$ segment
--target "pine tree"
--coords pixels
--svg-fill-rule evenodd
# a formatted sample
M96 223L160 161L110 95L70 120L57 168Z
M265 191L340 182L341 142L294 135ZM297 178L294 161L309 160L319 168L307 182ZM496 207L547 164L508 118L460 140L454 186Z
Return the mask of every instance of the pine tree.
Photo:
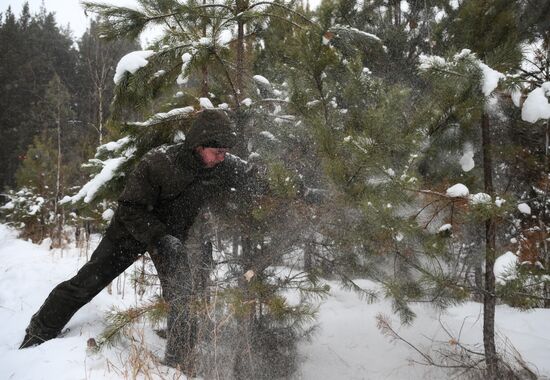
M454 46L454 57L448 65L442 59L433 59L427 66L434 65L431 71L431 84L435 103L429 103L431 120L438 120L432 124L432 139L438 134L444 135L450 128L454 133L448 135L449 141L474 141L474 151L464 152L462 159L470 160L465 156L470 154L470 159L480 151L482 157L481 172L482 184L468 174L460 174L464 181L471 181L469 187L482 188L485 201L476 200L471 210L473 219L469 223L484 223L484 252L478 266L484 261L483 280L478 279L476 291L482 294L484 307L484 347L488 378L497 378L505 369L499 365L499 356L496 349L494 323L496 302L494 266L498 250L503 243L499 241L505 227L504 218L508 210L501 206L500 199L510 196L513 173L501 171L508 165L501 163L507 161L506 152L513 152L515 142L500 138L502 131L511 126L498 108L509 106L501 101L501 96L492 95L493 89L504 76L498 72L512 73L519 65L521 57L519 46L518 18L519 10L517 2L495 1L480 2L465 1L459 7L454 18L443 24L443 42L448 46ZM475 55L466 50L458 51L467 46ZM478 193L473 199L482 197Z
M30 216L25 216L23 210L9 217L12 222L25 223L23 230L23 235L31 238L35 241L42 241L45 237L55 238L53 244L58 247L63 246L64 213L60 207L59 202L69 183L74 180L78 171L78 163L64 157L64 153L72 149L68 144L66 133L73 115L70 96L67 89L63 84L58 76L54 75L47 87L44 100L39 103L32 111L34 128L42 131L35 137L32 144L28 149L16 174L18 192L12 192L10 197L12 201L16 199L12 196L22 192L29 196L42 199L40 207L40 214L31 211ZM27 207L20 198L18 201L23 208Z
M32 116L29 111L35 107L44 96L46 88L55 71L69 87L69 92L74 93L71 83L74 83L76 52L72 47L72 41L65 31L59 31L53 14L49 13L43 7L37 15L30 15L28 5L25 5L18 20L10 10L4 16L5 20L0 30L0 37L4 52L0 61L0 80L3 90L0 96L0 127L2 140L11 142L2 149L0 158L6 163L0 170L0 187L3 188L8 185L14 185L15 172L20 162L17 158L22 156L35 135L39 132L31 122Z
M256 34L264 28L263 23L271 17L284 20L291 24L301 17L286 4L268 4L237 1L225 4L189 2L185 4L174 2L141 1L142 11L87 3L89 9L99 12L104 23L102 33L109 37L136 36L147 23L164 23L168 26L165 36L152 51L140 53L148 60L148 64L132 73L117 73L116 97L112 124L123 123L120 136L129 135L119 140L118 154L123 153L117 173L122 173L151 148L178 140L190 125L195 109L212 107L212 101L217 102L219 108L233 110L240 140L236 152L246 158L255 130L264 119L254 109L256 86L260 90L258 80L252 81L251 68ZM268 268L276 256L281 258L285 251L267 250L265 241L271 232L269 219L287 203L281 203L266 209L268 205L250 202L246 210L242 201L237 200L238 210L237 225L228 235L220 235L222 241L232 240L242 249L233 251L232 257L226 259L237 269L238 287L235 287L235 272L229 272L229 279L219 280L231 284L223 294L227 299L217 312L243 309L244 313L234 313L232 327L240 331L235 358L234 377L265 377L266 371L244 361L250 343L254 345L256 353L265 359L277 348L267 345L268 339L286 330L287 339L279 342L292 348L297 333L302 327L300 320L312 315L307 307L289 307L278 294L282 289L298 285L303 292L323 293L313 279L296 278L277 282L276 286L272 285L273 274ZM280 371L289 371L293 357L290 350L277 365ZM129 122L125 117L129 111L148 119L144 122ZM247 282L242 276L248 267L254 269L253 279ZM267 6L288 12L283 16L271 15ZM271 259L257 263L254 255ZM238 31L233 37L230 29L234 26ZM87 200L103 194L88 194ZM106 149L99 149L99 154L109 154ZM294 183L287 183L286 188L292 188ZM133 146L136 150L130 153Z
M423 9L428 36L428 45L409 40L412 56L398 49L401 45L388 47L392 34L386 34L382 40L390 55L410 58L413 64L422 53L445 50L452 63L437 68L438 57L429 62L431 76L422 78L413 67L405 81L399 76L412 68L397 69L392 66L391 77L378 68L388 65L383 54L370 57L352 55L352 49L339 49L340 39L331 34L324 35L336 49L296 61L310 63L297 69L292 88L294 103L303 113L302 119L316 131L316 142L325 160L325 171L335 187L332 196L348 211L337 217L340 226L328 231L335 242L331 259L345 275L360 274L377 280L394 303L394 308L406 323L415 316L407 304L413 300L426 300L443 307L466 299L472 294L483 294L485 299L485 329L484 336L488 375L495 377L500 371L494 340L494 278L492 274L497 238L495 226L513 213L509 205L499 208L505 195L512 173L503 171L510 161L510 152L517 148L517 144L499 135L514 124L499 119L496 108L486 106L489 93L481 85L485 76L500 77L485 64L503 72L512 72L518 67L520 58L516 3L506 2L465 2L457 8L441 2L446 12L433 19L437 10ZM333 23L358 19L347 16L357 10L347 3L333 5L326 3L320 10L329 31ZM465 183L469 188L484 189L485 195L478 194L469 200L446 192L450 185L457 182ZM485 252L463 247L461 242L475 238L475 230L479 223L486 225ZM486 265L485 278L472 285L470 276L472 264L480 267L485 258ZM399 4L386 9L387 25L400 26ZM481 150L485 161L469 172L463 170ZM307 55L309 44L303 42L298 54ZM310 51L319 52L321 38L310 40L318 45ZM495 200L497 205L484 205L483 197ZM477 56L465 51L460 52L465 46L474 50ZM479 260L473 263L469 259L477 253ZM479 173L486 182L479 182ZM365 3L364 10L373 4Z
M54 141L48 133L44 132L34 138L33 143L22 158L22 163L17 172L17 181L20 189L16 191L12 190L7 192L8 203L2 206L2 210L5 214L6 221L19 229L23 238L30 238L34 243L39 243L52 236L55 229L55 191L56 186L55 181L56 175L55 164L57 156Z

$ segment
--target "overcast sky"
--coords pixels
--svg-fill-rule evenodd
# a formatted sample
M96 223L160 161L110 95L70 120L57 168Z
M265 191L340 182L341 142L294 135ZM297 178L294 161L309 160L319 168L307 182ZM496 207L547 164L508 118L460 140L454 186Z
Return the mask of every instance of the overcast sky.
M56 14L56 19L59 25L65 26L69 25L74 34L75 37L80 37L86 29L88 22L88 20L84 14L83 8L78 0L27 0L30 8L31 14L37 13L43 2L47 10ZM10 5L13 13L18 16L20 15L25 0L0 0L1 10L3 13Z
M13 12L16 16L20 15L24 3L28 1L31 14L37 13L43 3L48 12L55 12L57 24L65 27L69 25L74 37L80 37L85 31L90 20L85 16L83 8L80 3L80 0L0 0L0 11L4 13L8 6L11 6ZM113 3L122 6L131 6L136 4L135 0L116 0L111 1L102 1L100 2ZM146 40L151 36L145 36ZM92 18L94 15L90 13Z
M47 11L56 13L56 19L59 25L64 26L69 25L73 33L74 37L79 37L85 32L89 20L85 15L79 0L26 0L29 4L31 14L37 13L43 2ZM16 16L20 15L25 0L0 0L0 12L5 12L9 5ZM131 6L136 4L136 0L103 0L99 2L113 3L122 6ZM142 45L147 40L153 39L159 32L150 31L144 36L142 36ZM321 0L309 0L310 6L315 6L319 4ZM93 17L94 14L89 15Z

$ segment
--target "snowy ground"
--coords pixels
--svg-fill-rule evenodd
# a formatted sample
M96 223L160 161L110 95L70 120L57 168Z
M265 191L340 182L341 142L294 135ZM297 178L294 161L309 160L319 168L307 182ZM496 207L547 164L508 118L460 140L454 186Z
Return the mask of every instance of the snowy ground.
M87 351L87 340L102 332L105 312L114 306L124 308L144 302L127 286L123 294L117 294L122 290L121 283L114 285L112 295L105 290L75 315L67 326L70 330L63 337L26 350L17 350L29 320L53 287L76 272L86 259L78 249L52 253L44 246L39 246L17 239L14 232L0 224L0 379L27 380L132 379L132 359L143 354L137 346L119 347L105 350L98 354ZM297 379L433 379L448 378L448 373L410 362L421 361L421 357L401 342L392 342L377 329L376 316L381 313L387 316L401 336L425 351L435 347L452 348L450 337L444 333L440 321L462 343L475 345L481 343L481 304L469 303L451 308L442 316L430 308L418 306L415 310L419 316L412 326L401 327L388 302L383 301L373 304L366 304L355 295L339 288L336 283L332 283L331 295L320 308L318 332L311 342L300 344L301 368L296 375ZM497 310L497 329L501 337L507 338L523 358L542 378L550 378L550 330L547 326L550 319L550 310L539 310L523 313L501 305ZM145 326L147 346L155 355L162 357L163 341ZM158 367L148 369L151 378L182 379L186 378L165 367Z

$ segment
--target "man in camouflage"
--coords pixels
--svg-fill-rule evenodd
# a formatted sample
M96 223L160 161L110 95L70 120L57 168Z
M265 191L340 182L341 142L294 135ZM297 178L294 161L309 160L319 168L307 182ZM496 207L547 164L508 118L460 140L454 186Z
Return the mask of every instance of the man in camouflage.
M125 187L118 201L119 205L105 235L89 260L74 277L56 286L31 320L20 348L24 348L40 344L57 336L75 313L86 304L145 252L149 252L159 276L165 301L170 305L168 320L166 362L171 365L181 363L194 340L192 329L186 326L185 299L189 292L189 265L183 246L190 228L203 205L214 198L223 196L226 191L246 191L252 183L245 162L234 156L227 155L228 150L236 144L236 138L230 120L224 112L219 110L205 110L197 114L184 143L156 149L146 154L129 177Z

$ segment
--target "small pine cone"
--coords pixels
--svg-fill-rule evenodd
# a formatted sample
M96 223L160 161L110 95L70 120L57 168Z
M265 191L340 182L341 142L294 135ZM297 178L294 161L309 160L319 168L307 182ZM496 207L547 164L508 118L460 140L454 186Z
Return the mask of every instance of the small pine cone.
M98 347L96 340L93 338L89 338L87 341L87 345L88 349L92 350L96 350Z

